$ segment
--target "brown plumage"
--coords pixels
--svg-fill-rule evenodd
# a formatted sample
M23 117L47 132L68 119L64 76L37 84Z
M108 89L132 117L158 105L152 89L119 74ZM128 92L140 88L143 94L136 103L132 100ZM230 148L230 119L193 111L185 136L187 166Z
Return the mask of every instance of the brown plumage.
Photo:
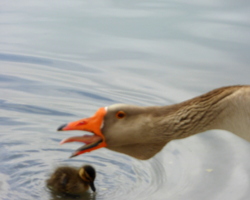
M86 165L78 169L73 167L67 166L58 167L46 182L47 183L47 187L54 192L71 195L81 195L85 193L89 188L89 187L95 192L96 188L95 190L94 182L96 174L95 170L92 166L88 165Z

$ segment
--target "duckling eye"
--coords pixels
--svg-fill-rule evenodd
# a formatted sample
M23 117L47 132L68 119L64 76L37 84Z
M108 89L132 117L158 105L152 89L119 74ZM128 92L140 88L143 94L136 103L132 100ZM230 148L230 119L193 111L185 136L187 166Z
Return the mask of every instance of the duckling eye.
M126 115L124 111L118 111L116 114L116 118L121 119L125 117Z

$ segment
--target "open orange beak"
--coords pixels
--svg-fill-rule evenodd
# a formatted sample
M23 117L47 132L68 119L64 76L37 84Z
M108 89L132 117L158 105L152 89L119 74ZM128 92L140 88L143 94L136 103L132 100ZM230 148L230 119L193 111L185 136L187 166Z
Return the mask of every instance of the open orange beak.
M95 115L89 118L82 119L78 121L68 123L63 125L58 128L58 131L62 131L77 130L87 131L93 133L94 135L77 136L68 138L61 141L60 144L62 144L72 142L82 142L86 144L78 149L73 153L71 157L72 157L101 148L107 146L106 141L105 143L105 138L101 132L101 130L103 123L104 117L107 111L104 107L101 107L95 114Z

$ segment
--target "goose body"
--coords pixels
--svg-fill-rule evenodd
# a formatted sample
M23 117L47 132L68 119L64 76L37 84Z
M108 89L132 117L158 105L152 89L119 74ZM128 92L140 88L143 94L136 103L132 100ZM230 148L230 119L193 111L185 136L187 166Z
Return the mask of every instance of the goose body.
M46 182L49 189L60 194L66 194L76 196L84 194L89 188L90 187L94 193L96 189L94 185L95 176L96 176L95 170L92 166L86 165L79 169L72 167L68 166L64 166L58 167Z
M69 123L61 126L58 130L85 130L95 134L91 137L87 136L74 137L68 138L60 143L75 142L73 141L83 142L87 144L74 152L72 156L74 156L100 148L105 147L111 150L126 154L139 159L149 159L161 150L166 144L172 140L185 138L189 136L209 130L216 129L220 129L229 131L250 142L250 86L230 86L213 90L207 93L189 100L177 104L165 106L159 106L141 107L132 105L118 104L99 109L96 114L92 117Z

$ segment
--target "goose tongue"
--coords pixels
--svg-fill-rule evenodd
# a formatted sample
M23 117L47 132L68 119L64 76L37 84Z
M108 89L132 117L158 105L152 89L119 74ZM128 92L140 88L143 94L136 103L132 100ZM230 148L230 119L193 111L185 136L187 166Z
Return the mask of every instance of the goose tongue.
M92 133L95 135L88 135L71 137L63 140L59 143L62 144L72 142L81 142L87 144L79 148L74 152L73 153L71 157L72 157L88 152L107 146L106 141L105 143L105 138L101 132L101 127L103 123L104 117L106 113L106 109L102 106L95 114L95 115L89 118L82 119L77 121L68 123L63 125L58 128L58 131L62 131L77 130L87 131Z

